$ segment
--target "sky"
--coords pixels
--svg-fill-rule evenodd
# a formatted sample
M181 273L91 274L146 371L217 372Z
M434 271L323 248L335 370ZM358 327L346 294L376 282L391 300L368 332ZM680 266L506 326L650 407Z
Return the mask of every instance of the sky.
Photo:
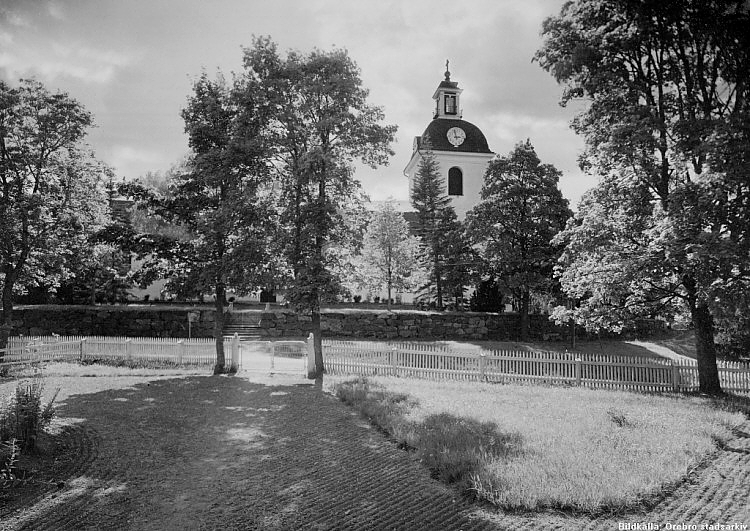
M135 179L149 172L165 172L189 152L181 114L194 82L204 70L211 75L241 71L242 47L250 47L254 36L270 35L281 51L344 48L361 69L362 85L370 90L369 103L384 108L385 123L399 126L390 165L374 170L359 166L356 174L372 200L408 200L408 180L402 173L411 155L413 137L421 134L432 119L433 93L443 78L446 60L450 60L451 79L460 83L463 118L481 128L494 152L506 156L517 143L530 139L542 161L563 171L560 188L574 208L583 192L595 184L594 179L581 172L576 161L584 143L568 128L576 109L560 107L561 86L531 58L542 43L540 32L543 20L558 13L565 0L272 0L0 0L0 78L14 85L21 78L34 77L53 91L65 91L93 114L96 126L86 138L99 159L113 167L118 178Z

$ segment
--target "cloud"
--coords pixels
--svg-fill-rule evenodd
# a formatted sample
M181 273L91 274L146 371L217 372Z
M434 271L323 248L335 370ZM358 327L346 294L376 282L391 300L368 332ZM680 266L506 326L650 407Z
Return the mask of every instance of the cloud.
M125 145L117 145L112 148L110 154L107 158L109 163L118 168L138 168L145 167L150 168L164 163L164 156L160 151ZM141 172L137 171L132 174L137 175Z
M8 44L8 36L4 36L5 50L0 56L0 68L8 78L13 79L26 76L38 77L47 82L69 78L89 84L101 85L111 82L119 71L134 61L134 55L108 50L98 50L80 45L62 45L58 43L47 43L43 46L23 46L15 45L11 36Z

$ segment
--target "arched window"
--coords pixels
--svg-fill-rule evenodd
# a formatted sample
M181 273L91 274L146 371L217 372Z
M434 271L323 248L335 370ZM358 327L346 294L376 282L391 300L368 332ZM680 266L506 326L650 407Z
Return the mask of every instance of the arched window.
M448 195L455 196L463 196L463 177L461 169L457 167L453 167L449 169L448 176Z

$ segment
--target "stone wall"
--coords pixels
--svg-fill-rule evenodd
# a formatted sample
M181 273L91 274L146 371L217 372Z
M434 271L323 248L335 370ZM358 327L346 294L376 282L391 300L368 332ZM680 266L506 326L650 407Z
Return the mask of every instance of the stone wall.
M72 336L82 335L93 336L159 337L188 337L188 313L192 312L196 319L190 326L190 336L195 337L213 337L214 310L204 308L173 308L110 306L93 307L87 306L64 306L46 305L38 306L20 307L14 310L12 334L17 335L21 334L34 336L55 334Z
M95 335L138 337L188 337L188 314L192 313L197 320L191 324L191 337L213 337L214 310L209 308L179 308L116 306L48 306L19 307L14 312L14 335ZM468 312L448 313L397 310L392 312L373 310L323 310L321 322L325 338L391 339L501 340L519 340L520 320L518 313L494 314ZM257 325L260 320L260 335L265 338L305 338L311 330L311 317L288 311L260 312L262 311L232 312L228 316L233 323L244 322ZM570 332L566 327L558 327L543 315L530 315L530 339L566 338ZM653 330L640 330L631 335L643 337L655 335ZM585 338L584 330L578 330L578 337Z
M324 336L344 338L391 339L509 340L518 339L520 320L518 314L493 314L468 312L452 313L441 313L398 311L392 312L359 310L361 311L323 311L321 321ZM264 312L260 323L262 336L271 338L284 337L304 337L310 332L312 322L310 317L289 312ZM551 334L565 335L566 331L550 322L546 316L533 314L530 318L530 339L543 339Z

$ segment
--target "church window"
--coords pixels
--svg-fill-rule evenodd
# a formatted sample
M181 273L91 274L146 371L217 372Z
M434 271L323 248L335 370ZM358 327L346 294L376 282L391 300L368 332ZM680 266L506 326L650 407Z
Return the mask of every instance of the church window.
M453 167L449 169L448 176L448 195L455 196L463 196L463 177L461 169L457 167Z
M445 114L451 114L455 115L457 113L456 106L456 96L452 94L445 94Z

